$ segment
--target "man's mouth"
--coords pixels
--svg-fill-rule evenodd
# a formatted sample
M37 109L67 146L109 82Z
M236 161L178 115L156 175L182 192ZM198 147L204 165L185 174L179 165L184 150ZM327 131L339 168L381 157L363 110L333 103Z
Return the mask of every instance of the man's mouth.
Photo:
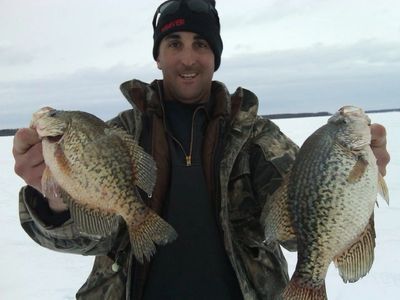
M197 75L197 73L183 73L179 74L180 77L184 79L192 79L196 77Z

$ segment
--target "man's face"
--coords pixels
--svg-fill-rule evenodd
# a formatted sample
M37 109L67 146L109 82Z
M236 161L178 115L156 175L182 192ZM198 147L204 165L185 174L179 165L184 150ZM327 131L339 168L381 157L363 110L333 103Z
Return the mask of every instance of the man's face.
M202 38L197 34L190 32L175 32L163 38L160 44L157 62L158 68L163 72L163 83L165 98L169 100L175 100L188 104L205 102L209 99L211 87L211 83L214 71L214 54L207 41Z

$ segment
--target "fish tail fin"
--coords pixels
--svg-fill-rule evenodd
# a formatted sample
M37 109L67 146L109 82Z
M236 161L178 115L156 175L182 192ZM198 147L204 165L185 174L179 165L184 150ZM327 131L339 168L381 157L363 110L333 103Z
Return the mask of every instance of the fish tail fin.
M282 300L327 300L327 297L325 285L325 281L323 281L319 284L314 284L308 283L301 279L295 272L289 283L285 289L282 295Z
M177 235L176 231L170 225L154 212L155 211L150 210L142 223L138 224L134 222L129 225L129 230L132 249L134 255L138 261L142 263L144 262L144 257L148 262L151 256L155 253L156 249L156 245L164 245L176 239Z

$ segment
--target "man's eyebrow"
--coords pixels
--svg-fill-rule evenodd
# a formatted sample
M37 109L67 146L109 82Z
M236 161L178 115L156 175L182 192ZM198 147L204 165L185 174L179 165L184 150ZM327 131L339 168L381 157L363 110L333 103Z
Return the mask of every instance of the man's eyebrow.
M172 33L168 34L165 38L166 40L175 39L181 39L181 36L179 34L175 33ZM200 35L196 34L193 39L196 40L206 40L205 38Z
M196 34L194 37L195 40L206 40L203 36Z
M175 33L170 33L172 34L168 34L165 38L166 40L173 39L180 39L181 37L180 35Z

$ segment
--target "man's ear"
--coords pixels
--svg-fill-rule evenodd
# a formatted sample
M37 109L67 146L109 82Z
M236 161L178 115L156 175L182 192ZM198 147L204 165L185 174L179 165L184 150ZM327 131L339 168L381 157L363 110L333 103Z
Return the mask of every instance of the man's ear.
M162 70L162 69L159 59L156 60L157 64L157 68L160 70Z

